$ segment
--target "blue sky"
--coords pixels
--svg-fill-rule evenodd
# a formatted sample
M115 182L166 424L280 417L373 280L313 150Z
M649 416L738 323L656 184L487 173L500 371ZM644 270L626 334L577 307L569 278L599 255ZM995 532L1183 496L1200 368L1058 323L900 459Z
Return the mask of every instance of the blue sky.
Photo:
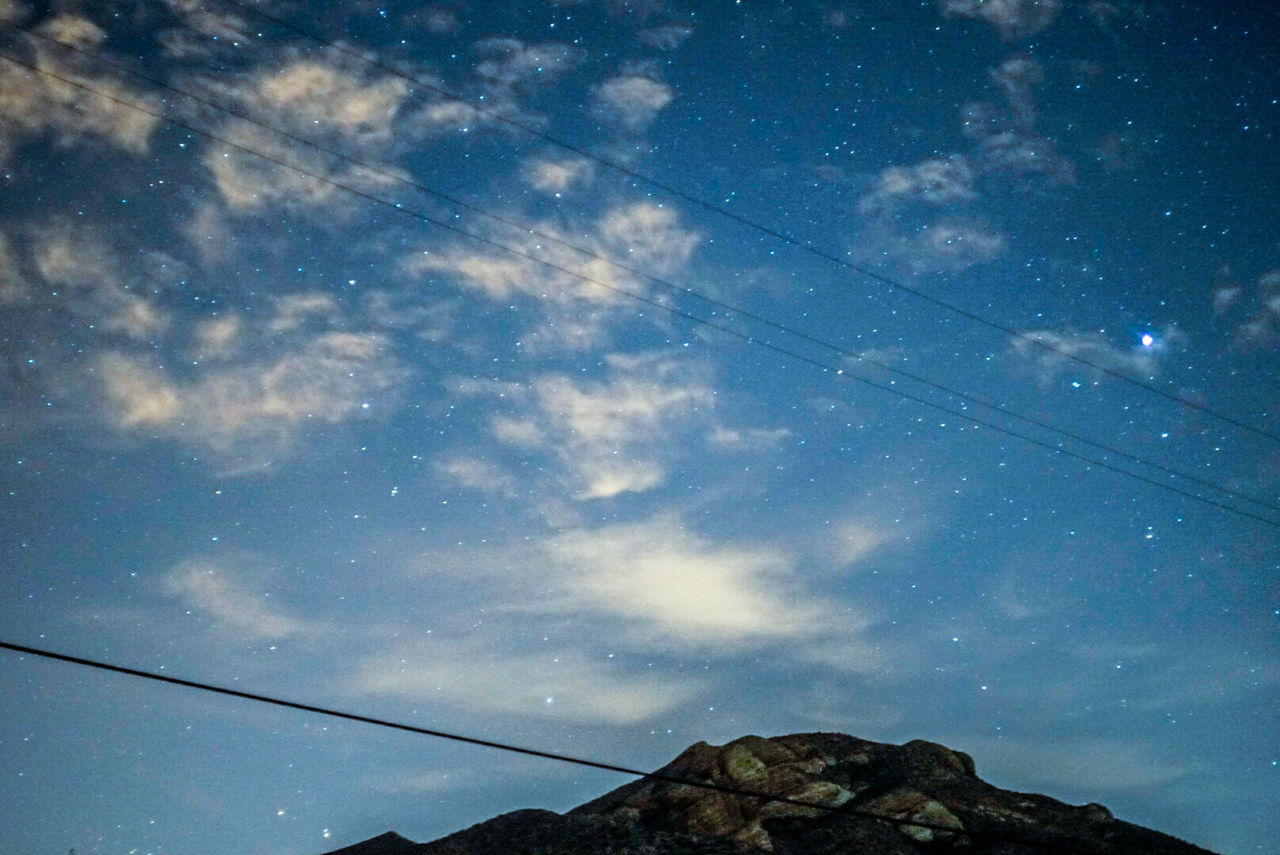
M40 5L0 0L0 449L4 640L472 735L653 769L695 741L829 729L884 742L926 738L973 753L982 777L1003 787L1107 804L1118 815L1231 855L1262 852L1276 838L1280 471L1280 250L1273 72L1280 20L1255 5L1053 1L686 4L677 0L305 4L172 1ZM92 853L319 853L392 829L424 841L519 806L566 809L623 782L615 777L218 699L6 654L0 658L0 797L11 809L0 850Z

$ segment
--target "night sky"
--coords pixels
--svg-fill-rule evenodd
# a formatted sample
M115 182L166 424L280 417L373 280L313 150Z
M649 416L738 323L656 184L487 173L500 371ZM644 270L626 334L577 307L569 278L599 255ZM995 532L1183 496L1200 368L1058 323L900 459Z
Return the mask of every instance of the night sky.
M1280 169L1280 7L1260 2L554 0L330 3L137 0L0 3L0 636L3 640L534 748L655 769L695 742L828 729L891 743L924 737L973 754L980 776L1002 787L1106 804L1119 816L1230 855L1271 852L1280 834ZM248 703L0 651L0 852L91 855L312 855L391 830L425 841L520 806L564 810L625 782L623 777Z

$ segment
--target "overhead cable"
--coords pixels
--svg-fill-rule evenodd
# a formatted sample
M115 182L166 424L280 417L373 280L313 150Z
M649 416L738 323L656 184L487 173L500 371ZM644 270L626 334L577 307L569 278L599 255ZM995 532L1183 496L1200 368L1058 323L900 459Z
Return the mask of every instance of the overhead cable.
M220 0L226 4L241 9L301 36L447 99L464 104L477 113L599 164L660 191L728 219L892 288L1040 349L1135 386L1253 434L1280 442L1280 434L1261 428L1177 394L1142 381L1130 375L1072 352L1043 339L992 320L833 253L788 232L764 225L609 158L599 155L489 107L464 98L436 84L388 65L363 52L332 41L305 28L239 0ZM182 26L201 35L208 35L183 21Z
M375 165L256 118L243 111L224 105L155 77L136 71L101 54L48 36L24 27L22 31L35 38L79 55L305 146L358 167L388 182L402 184L485 218L571 250L587 258L602 261L622 270L644 278L674 293L685 294L708 304L814 344L834 353L883 370L1093 448L1243 500L1266 510L1280 513L1280 507L1244 492L1098 441L977 396L905 370L879 359L824 340L800 330L670 281L576 243L497 214L441 191L396 171Z
M646 771L632 767L409 724L204 682L18 644L0 640L0 648L16 653L158 682L248 701L480 747L676 785L692 787L742 798L758 799L763 803L777 803L844 816L880 821L902 828L919 828L971 838L1023 843L1083 855L1099 855L1106 851L1090 840L1055 830L1035 829L1036 840L1010 829L995 831L977 831L945 825L922 818L896 817L857 808L780 795L661 772Z
M429 215L254 149L66 77L0 51L0 57L12 63L150 116L177 127L326 184L347 193L463 236L478 243L498 249L698 324L834 374L969 422L1021 440L1027 443L1143 482L1191 499L1273 527L1280 527L1279 522L1123 468L1111 463L1084 455L879 382L848 373L843 369L732 328L667 305L659 301L620 287L609 284Z

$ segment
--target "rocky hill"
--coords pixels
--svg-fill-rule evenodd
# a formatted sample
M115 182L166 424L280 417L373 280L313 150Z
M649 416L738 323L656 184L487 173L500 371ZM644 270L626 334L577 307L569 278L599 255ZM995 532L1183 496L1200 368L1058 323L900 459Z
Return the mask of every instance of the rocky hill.
M563 814L542 810L524 810L506 814L433 842L417 844L391 832L329 855L709 855L945 855L1212 855L1203 849L1157 832L1118 820L1102 805L1072 806L1044 796L1005 791L979 780L969 755L918 739L901 746L867 741L840 734L815 733L766 738L747 736L720 747L697 743L655 774L668 778L711 783L736 792L719 791L665 780L641 779ZM746 795L742 791L766 793L789 800L778 802Z

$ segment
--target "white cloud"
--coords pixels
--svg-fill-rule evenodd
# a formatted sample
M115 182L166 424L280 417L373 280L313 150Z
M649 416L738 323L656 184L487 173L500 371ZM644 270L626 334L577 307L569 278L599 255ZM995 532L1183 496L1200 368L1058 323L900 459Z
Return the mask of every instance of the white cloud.
M911 167L891 166L881 171L870 190L863 195L858 204L859 211L865 214L890 215L901 202L917 202L937 206L973 201L978 196L973 188L974 174L967 160L958 154L946 157L932 158Z
M593 163L585 158L556 158L540 157L526 163L524 176L530 185L544 193L559 195L569 190L576 185L589 182L594 173Z
M544 221L530 227L570 245L580 246L598 257L591 257L531 233L494 233L497 240L530 257L523 257L495 248L481 247L465 239L437 248L418 252L406 259L401 269L414 279L435 273L450 275L460 286L508 303L515 294L537 299L541 322L522 337L528 347L580 349L601 344L607 322L619 308L632 302L614 288L641 295L649 291L643 279L604 260L613 257L633 268L666 278L685 268L701 236L683 226L675 210L648 201L615 206L606 211L597 222L569 229Z
M781 550L756 544L729 546L715 545L694 534L673 517L660 517L646 522L573 530L552 537L541 545L553 565L550 574L559 608L572 613L591 611L623 619L637 635L654 640L669 639L697 645L738 645L746 642L808 639L831 632L835 617L822 603L799 591L790 556Z
M199 558L186 561L179 565L164 579L165 592L183 601L190 609L204 613L213 620L217 628L235 635L255 639L274 640L314 634L320 627L309 622L291 617L271 606L268 594L249 590L235 571L223 563L211 559Z
M411 20L429 32L441 35L448 35L457 32L461 27L461 20L455 10L444 6L430 5L413 13Z
M940 0L941 11L945 17L964 17L982 20L994 29L1004 41L1011 41L1030 37L1048 27L1054 20L1062 8L1062 0Z
M194 328L192 346L193 357L197 361L204 359L223 359L235 354L241 341L244 324L239 315L231 313L225 315L197 322Z
M983 173L1009 179L1021 179L1028 175L1042 175L1050 185L1071 184L1076 180L1076 169L1074 163L1060 154L1055 143L1047 137L1008 131L992 134L981 141L977 153L977 161Z
M515 38L498 37L485 39L475 43L474 49L480 58L475 70L479 76L502 86L539 85L551 82L554 78L574 68L586 55L585 51L572 45L555 42L536 44L527 44Z
M977 737L948 739L947 744L957 746L971 754L982 758L983 767L980 771L986 779L1002 781L1004 785L1028 789L1066 790L1068 795L1110 793L1126 790L1159 787L1193 773L1195 769L1171 761L1149 744L1115 739L1085 739L1051 742L1040 741L1030 742Z
M1253 291L1253 311L1246 317L1235 321L1233 333L1233 345L1237 350L1249 351L1273 347L1280 343L1280 268L1263 273L1256 281ZM1220 285L1213 294L1215 313L1221 315L1242 304L1247 294L1243 287L1233 283L1229 286Z
M893 259L913 273L957 273L976 265L991 262L1007 250L1008 240L1004 233L980 219L963 217L943 217L911 232L901 230L885 221L868 230L861 239L869 246L874 246L877 252Z
M1175 326L1170 325L1155 333L1149 346L1139 343L1129 347L1116 346L1102 333L1059 332L1047 330L1031 330L1023 332L1022 337L1009 340L1012 356L1022 363L1034 367L1042 384L1051 384L1064 372L1073 371L1091 375L1095 380L1100 379L1098 368L1119 372L1136 377L1152 378L1159 372L1161 355L1181 343L1183 336ZM1094 369L1075 360L1083 360L1093 364Z
M23 304L31 300L33 295L29 284L19 270L17 258L12 250L8 236L0 231L0 306Z
M213 56L220 51L237 51L238 47L251 41L253 30L244 18L228 10L209 9L203 0L164 0L165 4L183 25L159 31L158 38L168 56L179 59L190 60L205 59Z
M793 435L787 428L768 429L756 428L736 428L717 424L707 435L708 442L715 446L728 450L745 452L765 450L775 448Z
M461 453L434 460L433 466L441 476L451 483L463 488L510 498L519 495L519 485L515 478L493 462Z
M664 24L640 31L637 37L642 44L662 50L670 51L678 49L694 32L694 28L690 23L677 21Z
M0 0L0 24L10 24L15 22L21 18L26 12L26 8L16 0Z
M195 367L179 378L147 357L114 350L98 355L91 372L103 393L106 423L119 431L166 439L208 453L228 472L250 471L270 464L275 457L289 453L297 436L315 426L340 423L371 415L386 407L405 375L387 339L379 333L331 331L296 336L277 352L241 362L216 362ZM251 332L255 345L266 347L262 329Z
M473 642L434 641L410 646L367 658L350 681L350 689L361 694L408 699L415 702L455 704L469 710L512 716L540 717L577 722L627 725L649 720L692 698L701 688L700 683L627 672L624 667L601 656L591 657L576 650L551 648L539 652L495 650Z
M612 354L605 358L610 371L607 379L590 383L554 373L537 378L526 388L513 389L508 401L523 408L520 416L496 415L492 427L494 437L517 448L548 452L556 459L578 500L608 498L626 492L644 492L665 481L665 461L673 454L670 440L681 428L709 417L715 396L703 369L687 360L659 354L632 356Z
M841 520L832 527L830 535L830 554L841 567L853 566L877 550L888 541L889 537L882 528L871 524L860 518Z
M122 283L130 279L129 272L117 254L91 234L62 223L53 223L32 234L33 265L37 274L49 286L50 300L56 305L87 319L95 328L108 333L117 333L142 342L163 333L170 321L168 315L151 300L134 292Z
M378 172L350 165L312 149L300 147L259 126L239 121L231 121L218 130L218 135L228 141L211 143L204 153L202 162L212 175L217 189L228 207L241 212L255 211L271 205L290 203L325 209L337 221L344 219L349 211L367 206L334 185L340 184L372 194L406 176L390 165L377 165ZM337 197L345 204L330 204ZM281 166L272 160L291 165Z
M275 333L295 331L314 322L326 327L336 320L340 313L339 306L332 295L322 292L296 292L280 296L275 299L275 312L268 323L268 328Z
M0 163L5 162L24 137L52 132L54 144L63 147L103 142L128 153L140 155L148 152L151 136L159 121L153 116L126 106L119 101L130 102L153 112L161 109L158 99L125 87L110 77L85 72L72 54L34 40L28 43L36 68L99 91L110 97L102 97L50 76L33 72L9 62L0 63ZM41 32L51 38L82 46L97 46L104 37L102 31L85 17L61 15L42 23Z
M670 86L650 75L639 73L626 73L600 83L593 92L592 111L602 121L617 125L629 132L634 133L644 130L656 117L659 112L674 100L674 92Z
M279 70L266 73L253 82L251 90L244 94L271 115L283 117L295 127L310 129L334 129L349 138L382 138L390 134L396 116L408 93L408 86L402 79L391 77L368 80L336 67L309 60L298 60Z

